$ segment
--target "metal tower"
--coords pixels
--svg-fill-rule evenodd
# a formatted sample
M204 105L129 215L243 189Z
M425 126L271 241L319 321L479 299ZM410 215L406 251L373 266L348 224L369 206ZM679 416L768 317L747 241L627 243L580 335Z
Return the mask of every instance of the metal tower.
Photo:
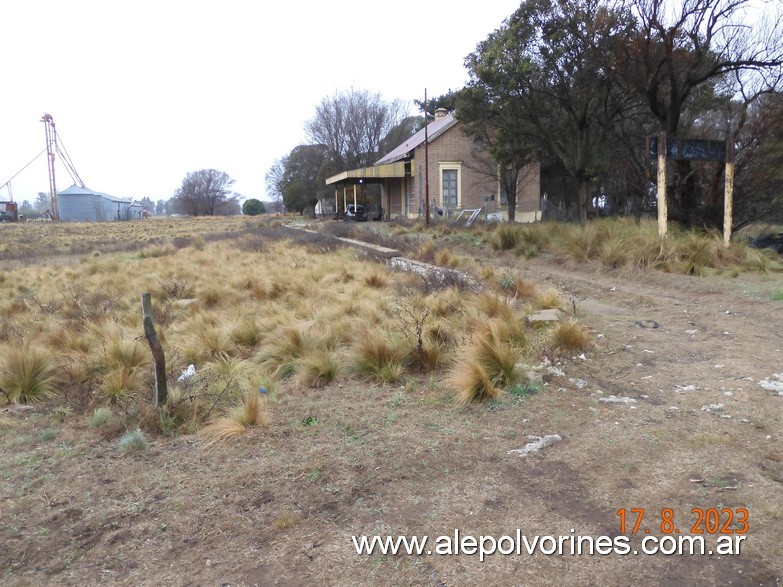
M52 116L46 112L41 120L45 125L49 178L49 184L51 203L51 210L52 220L59 220L59 212L55 176L55 153L57 150L57 141L55 125Z

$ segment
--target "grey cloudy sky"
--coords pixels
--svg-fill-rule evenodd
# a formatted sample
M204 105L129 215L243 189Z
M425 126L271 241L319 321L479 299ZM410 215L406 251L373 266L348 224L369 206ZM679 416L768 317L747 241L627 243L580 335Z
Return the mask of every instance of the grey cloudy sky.
M210 167L225 171L237 181L233 188L245 197L266 198L263 177L274 161L305 141L303 127L322 98L351 87L381 92L385 99L410 100L422 98L425 87L432 97L463 86L467 79L463 58L520 5L518 0L453 1L431 0L380 2L353 0L312 1L298 0L222 0L218 1L142 0L131 2L72 0L5 0L0 8L2 71L0 107L0 182L5 182L46 146L42 114L49 112L81 178L92 189L124 197L168 199L188 172ZM46 157L40 157L11 183L15 201L34 200L37 192L49 192ZM57 165L57 187L61 190L74 183L63 166ZM0 200L7 199L7 188L2 189Z

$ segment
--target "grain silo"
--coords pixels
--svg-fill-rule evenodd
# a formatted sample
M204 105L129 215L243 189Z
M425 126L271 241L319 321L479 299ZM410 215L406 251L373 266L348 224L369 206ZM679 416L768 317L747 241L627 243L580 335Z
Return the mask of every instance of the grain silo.
M134 203L131 198L121 198L113 196L76 185L72 186L58 193L59 217L61 221L96 221L127 220L140 218L139 205Z

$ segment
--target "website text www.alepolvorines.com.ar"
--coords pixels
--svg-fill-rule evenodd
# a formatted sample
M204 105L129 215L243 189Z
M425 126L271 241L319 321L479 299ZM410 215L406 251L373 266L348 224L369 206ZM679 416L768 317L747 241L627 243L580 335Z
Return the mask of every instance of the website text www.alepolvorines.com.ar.
M499 536L462 534L457 528L452 534L433 537L428 536L386 535L355 535L350 538L357 555L410 555L414 556L435 555L453 555L478 556L481 561L490 556L535 555L555 556L612 555L691 555L700 556L723 555L739 555L742 544L747 536L738 534L713 536L674 535L634 537L622 535L612 536L596 536L575 534L573 528L570 535L540 535L526 536L519 528L513 533Z

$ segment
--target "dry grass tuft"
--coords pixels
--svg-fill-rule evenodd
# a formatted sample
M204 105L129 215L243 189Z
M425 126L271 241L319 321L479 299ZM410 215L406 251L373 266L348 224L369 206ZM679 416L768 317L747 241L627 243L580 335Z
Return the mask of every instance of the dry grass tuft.
M493 249L498 250L509 250L513 249L521 242L523 229L518 225L510 223L502 223L497 226L494 231L489 234L488 240Z
M233 440L245 434L251 427L266 427L270 421L264 399L258 391L253 390L245 393L240 401L226 416L219 418L204 428L202 432L208 439L203 448L207 448L217 443Z
M270 337L268 342L264 345L256 356L257 362L275 377L288 374L297 359L304 357L313 346L313 341L299 326L289 326L277 332L274 337Z
M460 309L463 304L463 295L453 287L438 292L431 295L427 302L432 314L437 317L444 318L449 317Z
M513 292L516 297L527 300L533 298L537 291L537 287L535 283L518 276L513 283Z
M199 363L211 359L223 360L235 354L236 348L230 336L219 326L209 326L205 325L203 329L195 334L195 335L184 348L185 356L189 363Z
M459 264L459 260L450 250L446 248L442 248L435 254L434 259L435 264L439 266L453 268L457 267Z
M213 285L206 288L199 296L200 301L207 309L214 308L220 304L225 295L224 291L220 286Z
M55 385L56 381L54 364L48 354L34 347L26 345L21 347L7 349L4 353L0 378L0 385L9 403L28 403L42 400L55 394Z
M487 372L477 361L469 359L458 363L448 379L448 383L456 389L455 400L464 406L471 403L497 400L502 395L502 391L493 384Z
M380 332L373 330L365 333L353 347L354 359L354 369L357 374L378 382L395 383L399 381L404 373L406 366L408 353L403 350L399 341L391 342Z
M571 225L563 229L562 236L557 245L557 249L568 257L578 262L587 262L595 253L596 242L598 235L594 224L590 224L585 227L575 225Z
M515 348L497 327L491 325L483 332L477 335L472 345L467 350L467 356L476 361L485 371L494 386L506 387L516 382L519 377L518 371L516 366L520 358L520 350Z
M564 307L565 302L560 293L556 288L548 288L538 293L535 298L535 306L542 309L559 309Z
M422 345L421 352L416 347L410 351L408 358L408 362L413 369L426 373L434 371L440 367L444 361L444 351L442 347L437 345Z
M554 341L555 345L563 349L578 350L586 348L589 344L589 336L585 328L575 320L570 319L558 323L553 332Z
M598 257L606 267L619 268L629 264L629 256L628 243L617 237L612 237L602 242L598 247Z
M334 380L338 375L341 369L341 364L337 354L333 351L327 350L324 352L319 352L311 354L303 358L298 364L297 370L305 385L315 388L321 388L326 386Z
M505 320L514 320L514 309L511 300L505 296L487 292L482 292L476 296L475 305L480 312L485 316L491 318L499 318Z
M250 348L254 348L262 341L261 332L259 326L252 317L247 316L240 321L233 329L230 336L232 342L240 346Z
M109 365L130 370L149 364L150 360L149 351L144 349L142 345L134 339L130 341L118 339L113 339L110 343L107 349L107 361Z
M138 369L119 367L109 371L104 375L100 384L100 391L104 395L111 405L116 405L143 393L147 390L147 382L143 373Z
M389 286L389 281L385 275L378 271L373 271L364 277L364 283L369 287L379 289L383 289Z

